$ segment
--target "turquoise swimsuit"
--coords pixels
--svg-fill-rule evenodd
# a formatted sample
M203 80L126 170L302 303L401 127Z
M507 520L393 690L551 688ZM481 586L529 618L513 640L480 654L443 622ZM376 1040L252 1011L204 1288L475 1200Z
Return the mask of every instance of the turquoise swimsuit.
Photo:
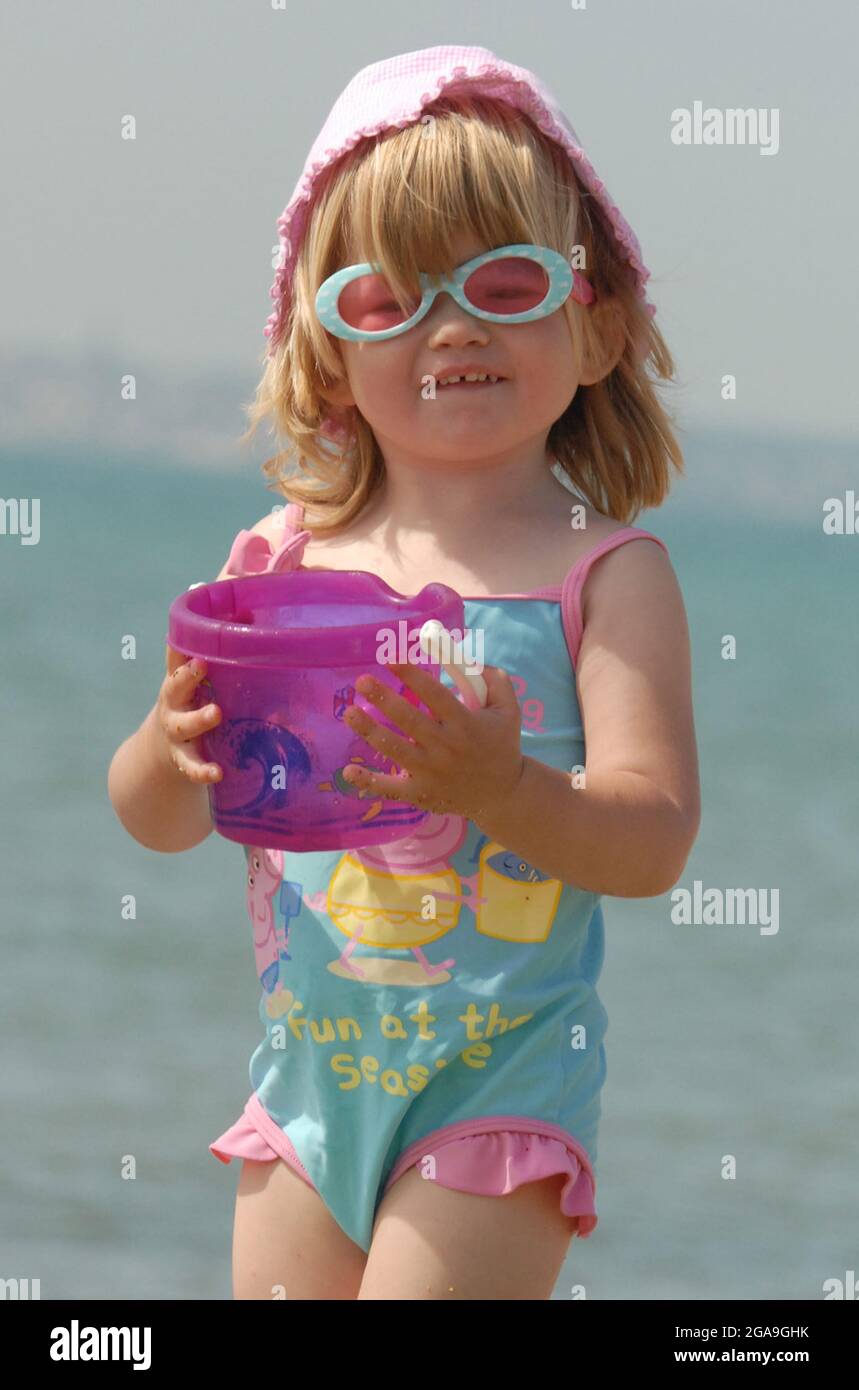
M248 848L249 902L258 950L266 934L278 949L262 951L260 1019L265 1033L249 1063L255 1101L245 1112L268 1139L286 1136L272 1151L293 1154L347 1236L368 1251L376 1209L387 1185L415 1162L426 1177L439 1176L443 1142L480 1134L536 1136L563 1142L593 1192L607 1015L595 989L605 953L600 896L551 878L459 816L432 815L409 838L376 847L295 854ZM573 664L581 638L581 590L593 560L618 545L641 537L665 545L649 532L627 527L608 537L574 566L562 586L525 595L464 598L466 627L484 632L484 660L509 672L522 708L522 753L567 773L585 768L585 746ZM229 1132L209 1148L229 1162ZM595 1214L578 1232L586 1235L596 1222Z

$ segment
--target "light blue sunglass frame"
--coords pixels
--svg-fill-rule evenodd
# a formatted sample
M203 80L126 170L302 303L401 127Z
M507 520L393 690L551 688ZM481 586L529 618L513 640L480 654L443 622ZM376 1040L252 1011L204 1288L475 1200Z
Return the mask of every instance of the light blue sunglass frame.
M364 275L381 273L381 266L371 263L363 263L341 269L324 281L317 293L315 303L316 313L323 326L336 337L353 341L380 341L400 335L415 326L428 312L437 295L447 291L467 313L488 321L509 324L534 321L554 313L571 295L580 303L589 304L595 297L592 287L579 271L574 271L562 255L550 248L529 244L514 244L486 252L460 265L450 276L434 286L428 275L421 273L422 298L416 312L402 323L386 329L371 331L355 329L341 318L338 307L340 293L351 281ZM480 309L470 302L464 292L464 284L471 275L486 263L513 255L536 261L547 271L549 284L545 298L533 308L516 314L499 314Z

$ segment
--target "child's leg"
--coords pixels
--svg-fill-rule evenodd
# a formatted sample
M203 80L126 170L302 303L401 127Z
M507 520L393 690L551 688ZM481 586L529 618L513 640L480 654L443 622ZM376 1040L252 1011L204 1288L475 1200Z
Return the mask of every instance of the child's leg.
M233 1293L234 1299L353 1300L357 1297L367 1258L365 1252L349 1239L331 1215L317 1192L280 1158L267 1163L244 1159L237 1189L233 1246Z
M390 1188L379 1207L359 1299L396 1300L548 1300L551 1295L575 1230L574 1220L561 1212L560 1195L566 1178L561 1174L522 1185L504 1196L477 1195L447 1188L423 1177L418 1166L408 1169Z

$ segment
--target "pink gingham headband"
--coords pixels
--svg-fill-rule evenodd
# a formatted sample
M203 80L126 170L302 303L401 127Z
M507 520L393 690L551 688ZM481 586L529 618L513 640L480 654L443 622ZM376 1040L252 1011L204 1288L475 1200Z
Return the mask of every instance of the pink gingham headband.
M320 175L365 137L416 123L427 106L443 95L484 95L499 99L529 115L540 130L565 150L582 182L599 203L613 230L619 253L634 271L637 289L652 317L657 308L646 300L645 285L651 274L643 262L639 240L614 203L584 152L572 126L545 85L530 71L506 62L483 47L439 46L384 59L359 71L337 99L309 153L297 185L279 220L280 256L270 297L276 303L263 332L270 341L269 356L273 354L282 334L288 312L294 268Z

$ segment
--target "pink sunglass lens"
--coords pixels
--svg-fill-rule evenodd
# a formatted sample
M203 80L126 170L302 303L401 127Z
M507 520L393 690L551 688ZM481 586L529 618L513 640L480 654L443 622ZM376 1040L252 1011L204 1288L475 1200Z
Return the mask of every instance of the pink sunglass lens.
M465 295L475 307L490 313L513 315L533 309L544 300L549 290L549 278L544 268L535 261L519 257L505 257L484 264L469 276L464 285Z
M341 292L338 299L338 308L341 318L349 327L366 332L382 331L405 322L419 307L420 300L413 300L404 312L384 276L380 274L367 274L350 281Z

